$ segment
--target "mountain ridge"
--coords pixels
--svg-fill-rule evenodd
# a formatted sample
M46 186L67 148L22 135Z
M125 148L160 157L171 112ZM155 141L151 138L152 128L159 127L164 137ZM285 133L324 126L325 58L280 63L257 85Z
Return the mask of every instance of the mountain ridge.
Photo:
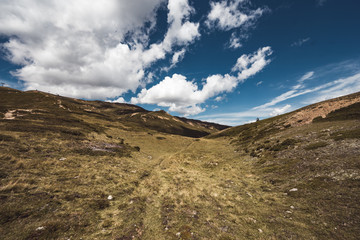
M326 100L308 105L287 113L268 118L261 120L262 121L272 121L272 124L276 126L276 128L280 129L284 129L290 127L296 127L312 123L314 119L318 120L321 118L326 118L327 115L333 112L342 108L345 108L353 104L360 102L360 92L359 92L335 98ZM227 132L233 132L237 128L242 128L242 126L249 126L255 124L254 122L250 123L232 127L227 129L222 130L207 137L211 138L220 135L226 135Z
M29 112L33 105L33 102L42 101L40 105L43 109L37 109L37 111L46 110L49 112L53 110L54 106L60 108L54 110L64 110L71 114L90 114L105 118L111 118L115 121L130 122L136 124L140 127L144 126L150 129L161 132L173 134L177 134L192 137L203 137L215 131L221 130L230 127L224 125L168 115L165 111L157 111L153 112L132 104L122 103L114 103L99 101L89 101L59 96L35 90L27 91L22 91L3 87L0 89L2 96L2 104L0 112L4 117L8 116L15 117L17 109L24 112L24 109ZM26 102L18 100L22 98L27 99ZM17 96L21 94L24 96Z

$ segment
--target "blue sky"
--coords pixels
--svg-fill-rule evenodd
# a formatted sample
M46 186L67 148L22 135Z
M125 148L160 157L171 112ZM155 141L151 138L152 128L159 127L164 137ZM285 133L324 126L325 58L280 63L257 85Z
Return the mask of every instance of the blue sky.
M176 115L231 125L236 125L284 113L315 102L360 91L360 14L360 3L356 0L295 0L233 0L203 1L181 0L132 0L87 1L83 0L69 1L4 0L0 2L0 80L7 86L23 90L35 89L71 97L133 103L150 110L162 109Z

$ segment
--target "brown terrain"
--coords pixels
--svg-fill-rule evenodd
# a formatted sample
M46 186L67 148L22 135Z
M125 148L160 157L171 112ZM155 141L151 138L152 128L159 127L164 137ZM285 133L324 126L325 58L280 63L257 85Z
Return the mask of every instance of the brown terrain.
M172 116L163 111L151 112L135 105L79 100L36 91L25 92L2 87L0 93L0 239L147 239L222 239L360 239L360 92L311 105L293 112L245 125L230 127Z

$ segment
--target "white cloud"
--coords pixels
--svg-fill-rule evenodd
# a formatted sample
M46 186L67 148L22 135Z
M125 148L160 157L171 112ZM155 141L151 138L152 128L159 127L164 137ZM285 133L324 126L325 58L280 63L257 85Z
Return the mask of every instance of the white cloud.
M197 84L187 80L185 76L177 74L175 74L171 77L167 77L162 81L148 90L144 89L138 94L137 98L132 98L131 101L134 104L142 103L153 104L164 107L169 107L169 111L177 112L186 115L194 115L206 110L197 105L205 102L208 99L222 92L231 91L237 84L236 77L233 77L227 74L225 76L219 75L213 75L207 78L202 90L199 90Z
M235 49L242 47L241 38L235 35L237 34L233 33L232 33L229 43L229 47Z
M169 102L176 102L182 105L190 105L195 100L190 98L195 96L193 93L198 91L197 85L191 82L186 80L186 77L175 73L172 77L167 77L156 85L149 89L144 89L139 93L138 98L132 98L131 103L142 103L157 104L160 106L170 106Z
M286 100L293 98L310 93L316 92L322 89L324 89L334 85L334 82L332 82L312 88L299 91L297 89L293 89L286 92L272 99L271 101L259 106L255 107L255 109L264 109L277 104Z
M176 64L183 59L184 55L185 55L186 51L187 50L183 49L182 50L175 52L172 58L172 62L170 63L175 64Z
M303 95L309 93L314 92L319 90L319 87L316 87L312 89L300 90L305 87L304 81L310 79L314 76L315 72L311 71L306 73L298 80L296 85L292 86L290 90L272 99L271 101L264 104L254 108L257 109L266 108L272 106L276 105L276 104L286 100L292 98ZM319 86L322 87L326 87L326 85L322 86Z
M232 34L229 41L226 45L230 48L236 49L242 47L242 40L249 38L248 30L254 26L258 18L260 18L269 8L258 8L254 10L250 9L250 1L246 0L223 0L219 2L213 1L210 2L211 10L208 14L205 23L209 29L219 29L223 31L228 31L233 29L237 29Z
M217 96L214 100L217 102L219 102L225 99L226 95L221 95L223 96Z
M264 81L260 81L256 83L256 86L260 86L263 82Z
M238 76L237 76L240 81L242 81L254 75L258 72L262 70L271 60L266 58L272 54L272 52L271 47L267 46L267 47L260 48L256 53L247 55L243 55L239 58L238 58L236 63L234 67L232 69L233 72L238 72Z
M109 100L106 102L117 103L127 103L125 99L122 97L120 97L114 100L109 101Z
M175 74L171 77L167 77L159 83L149 89L144 89L135 97L130 100L134 104L142 103L145 104L156 104L163 107L169 107L169 111L174 111L186 115L194 115L202 112L206 109L199 107L203 103L208 99L220 94L233 91L239 83L261 71L270 61L266 59L272 52L270 47L264 47L252 54L247 55L243 55L238 59L236 65L232 68L233 72L237 73L237 76L233 76L228 74L222 75L218 74L210 76L206 78L201 90L196 83L187 80L185 76L177 74ZM214 100L220 100L218 97Z
M289 99L304 95L309 93L313 93L311 97L304 101L304 102L308 104L317 102L356 92L360 90L360 72L349 77L336 80L327 83L311 88L300 90L304 86L298 87L299 85L294 86L288 91L274 98L270 101L262 105L256 107L253 109L264 109ZM300 81L304 78L302 78L298 81Z
M321 90L314 96L312 96L305 100L304 103L309 104L318 102L333 98L334 98L360 91L360 73L358 73L351 76L333 81L327 84L324 85L327 87L321 88Z
M288 104L282 107L272 109L274 110L270 113L270 116L273 116L280 115L287 112L291 107L292 106Z
M168 5L169 12L168 15L168 22L170 26L165 36L164 40L161 44L165 50L169 51L171 47L175 44L176 45L185 45L193 41L200 36L198 29L199 27L199 23L193 23L189 21L190 14L196 11L189 5L188 0L169 0Z
M235 0L227 1L229 0L224 0L219 2L210 2L211 10L207 17L206 23L210 29L210 27L216 27L222 30L228 30L242 26L246 25L250 25L258 18L263 14L264 10L260 8L254 10L250 10L243 6L247 1L243 0Z
M0 2L0 34L9 37L9 41L1 45L6 51L8 59L13 63L23 65L13 75L24 81L27 89L37 89L67 96L94 99L103 99L116 97L128 91L134 91L140 86L144 86L149 78L146 79L148 69L154 62L165 58L167 54L172 53L175 46L185 46L191 43L201 35L198 31L199 24L189 21L190 14L194 12L193 8L188 4L188 0L168 0L168 21L169 27L162 42L148 45L150 31L155 27L156 19L156 11L164 0L133 1L119 0L95 0L90 2L85 0L72 1L68 0L59 1L51 0L47 1L25 0L5 0ZM180 54L177 60L181 60Z
M300 47L304 44L310 40L309 36L308 38L300 39L296 41L291 44L292 47Z
M271 112L275 109L274 108L270 108L265 110L263 109L253 109L247 110L240 112L222 113L218 114L200 115L198 118L204 121L213 122L233 126L247 123L252 122L256 120L256 118L262 118L269 117Z
M314 74L314 71L312 71L305 73L298 81L297 80L298 84L294 86L292 86L291 90L296 90L301 89L305 87L304 81L308 80L313 78Z
M290 90L274 98L270 101L259 106L254 107L248 110L237 112L224 113L207 115L200 115L198 118L205 121L210 121L230 125L235 125L244 124L257 118L264 118L285 113L295 108L301 107L305 105L310 104L353 93L360 91L360 71L349 76L337 79L324 84L321 84L312 88L302 89L296 87L299 83L311 78L314 76L315 72L308 72L298 79L298 84L293 86ZM279 106L279 104L289 99L304 95L309 94L305 99L300 102L295 106L291 106L290 104ZM329 69L327 77L328 77L334 74L333 67ZM339 64L343 67L343 62ZM322 71L320 68L318 71ZM305 86L304 84L301 88Z
M183 57L184 58L186 51L186 49L184 48L182 49L181 50L174 53L171 60L171 65L166 67L164 67L160 70L167 72L174 67L175 67L178 62L182 61Z
M200 115L198 118L204 121L213 122L232 126L249 123L254 122L255 122L257 118L261 118L260 119L285 113L291 110L291 105L286 105L282 107L271 107L263 109L258 109L254 108L240 112L222 113L218 114Z
M295 90L291 90L289 91L284 93L272 99L271 101L257 107L254 108L257 109L261 109L269 107L286 100L294 97L299 95L296 95L296 91Z
M305 81L306 80L311 79L314 75L314 71L309 71L311 72L308 72L301 77L301 78L297 81L301 83Z

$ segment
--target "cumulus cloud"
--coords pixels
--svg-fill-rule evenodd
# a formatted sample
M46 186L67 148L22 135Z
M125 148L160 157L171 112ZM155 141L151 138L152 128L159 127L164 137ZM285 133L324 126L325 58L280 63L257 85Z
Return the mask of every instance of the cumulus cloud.
M196 11L189 5L188 0L169 0L168 5L169 12L168 15L168 22L170 26L165 36L164 41L160 44L164 49L169 51L173 45L184 45L190 43L200 36L198 29L199 27L199 23L193 23L189 21L190 14Z
M206 78L201 89L199 87L195 82L188 81L185 76L179 74L175 74L171 77L167 77L159 83L149 89L143 89L136 98L132 98L131 102L135 104L141 103L146 104L156 104L163 107L169 107L169 111L174 111L186 115L196 115L206 110L199 105L203 103L207 100L220 94L233 91L239 83L261 71L271 60L266 59L272 52L271 47L264 47L252 54L247 55L245 54L240 57L232 70L236 75L234 76L229 74L221 75L220 74L212 75ZM216 101L220 100L217 96Z
M96 0L90 2L85 0L72 1L68 0L59 1L51 0L47 1L25 0L5 0L0 2L0 34L7 36L10 40L2 45L8 60L23 67L13 71L13 75L24 81L27 89L37 89L74 97L93 99L104 99L118 96L130 90L134 92L138 87L146 84L148 73L148 68L157 61L165 58L167 54L172 53L175 46L185 46L196 40L200 35L198 30L199 24L190 22L189 17L195 11L186 0L168 0L168 29L164 38L161 42L148 45L150 32L155 28L157 10L164 0L133 1L119 0L110 0L106 1ZM177 59L172 60L182 60L179 52Z
M229 43L229 47L235 49L242 47L241 38L235 35L237 34L233 33L232 33Z
M106 102L117 103L126 103L126 100L122 97L120 97L114 100L109 100Z
M232 34L230 39L228 43L227 42L227 47L235 49L242 47L241 41L249 38L248 30L255 25L257 19L261 17L269 8L258 8L254 10L250 9L248 0L223 0L219 2L214 1L210 2L211 10L208 14L205 23L209 29L218 29L224 31L228 31L233 29L237 29Z
M181 61L184 57L186 52L186 49L185 48L181 49L181 50L174 53L171 59L171 65L166 67L164 67L160 70L167 72L171 69L176 66L177 63Z
M242 26L246 24L250 24L264 13L264 9L259 8L255 10L250 10L243 5L248 1L242 0L224 0L219 2L210 2L211 10L207 17L206 24L210 27L216 27L222 30L228 30Z
M217 102L219 102L225 99L226 95L221 95L223 96L217 96L214 100Z
M245 54L238 58L236 63L232 69L233 72L238 72L238 77L237 75L238 80L242 81L262 70L271 60L266 57L271 56L272 52L271 47L270 48L269 46L258 49L258 51L252 54L246 55Z
M175 52L172 58L172 62L170 63L175 64L176 64L183 59L184 55L185 55L186 51L187 50L183 49L182 50Z

